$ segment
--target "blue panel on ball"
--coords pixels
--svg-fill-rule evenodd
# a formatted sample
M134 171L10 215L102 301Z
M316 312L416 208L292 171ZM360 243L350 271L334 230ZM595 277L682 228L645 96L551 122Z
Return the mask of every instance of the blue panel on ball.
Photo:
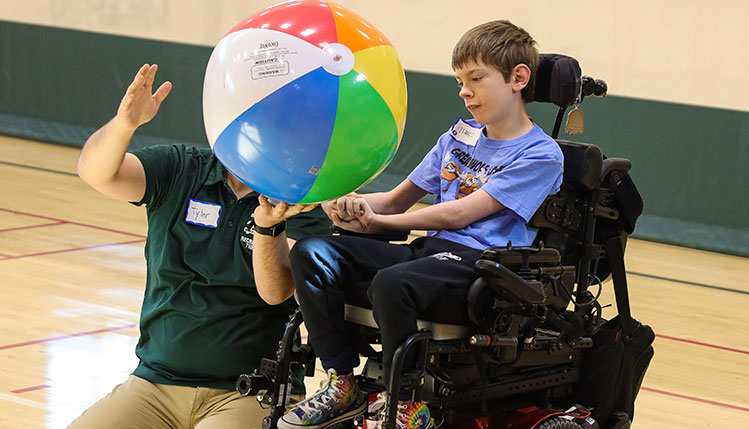
M285 85L251 107L228 125L217 139L213 147L214 152L223 165L243 182L256 191L271 198L292 203L300 201L310 189L317 177L317 173L325 158L334 126L338 99L339 78L319 68Z

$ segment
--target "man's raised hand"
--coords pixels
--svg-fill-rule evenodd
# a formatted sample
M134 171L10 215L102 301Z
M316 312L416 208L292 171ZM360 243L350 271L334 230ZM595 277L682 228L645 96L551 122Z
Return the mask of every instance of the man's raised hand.
M156 64L150 65L145 63L137 73L133 81L127 89L118 109L117 116L131 127L136 128L150 121L157 113L161 104L172 89L172 84L168 81L164 82L156 91L152 93L155 75L158 68Z

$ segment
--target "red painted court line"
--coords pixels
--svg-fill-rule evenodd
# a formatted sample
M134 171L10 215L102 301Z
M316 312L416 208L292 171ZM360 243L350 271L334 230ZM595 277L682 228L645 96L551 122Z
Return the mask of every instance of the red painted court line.
M108 243L97 245L74 248L57 250L55 251L42 252L30 254L9 256L1 259L0 260L1 261L31 257L51 255L54 254L65 253L75 251L87 250L106 247L119 245L130 244L141 242L145 240L145 238L141 238L141 239L122 242L112 243Z
M738 406L700 398L684 395L652 388L642 386L641 390L673 397L714 405L726 408L733 409L740 411L749 412L749 408Z
M0 211L6 212L19 215L23 215L32 217L71 224L85 227L95 229L126 235L137 237L146 237L142 235L112 229L98 226L94 225L54 218L30 213L13 210L8 209L0 208Z
M656 334L656 337L680 342L707 347L733 352L749 355L749 351L745 350L738 349L706 343L674 337L660 334Z
M32 225L19 227L17 227L4 229L0 229L0 232L6 232L19 230L23 230L42 227L52 226L64 224L68 223L65 221L59 221L53 223Z
M44 343L62 340L77 337L93 335L129 329L139 326L137 323L130 324L116 327L106 328L95 330L59 336L36 340L27 341L25 342L0 346L0 350L15 348Z
M44 384L42 385L34 386L20 389L12 390L11 389L11 393L19 394L37 390L48 388L51 386Z

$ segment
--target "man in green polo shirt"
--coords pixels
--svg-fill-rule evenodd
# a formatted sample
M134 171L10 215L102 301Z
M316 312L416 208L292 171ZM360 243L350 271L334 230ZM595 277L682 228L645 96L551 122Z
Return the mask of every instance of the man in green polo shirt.
M146 245L147 281L140 322L140 338L135 351L141 362L130 377L71 424L70 428L259 428L267 410L262 410L254 397L242 397L233 389L237 376L258 366L263 357L273 357L285 323L294 307L292 296L294 288L289 268L288 251L294 240L309 235L327 233L329 222L323 212L313 206L272 205L225 170L208 148L187 148L181 145L155 146L128 153L127 148L136 129L153 118L173 86L167 81L154 93L152 88L157 66L145 64L138 72L122 100L115 117L91 136L82 149L78 167L80 177L98 191L113 198L147 205L148 237Z

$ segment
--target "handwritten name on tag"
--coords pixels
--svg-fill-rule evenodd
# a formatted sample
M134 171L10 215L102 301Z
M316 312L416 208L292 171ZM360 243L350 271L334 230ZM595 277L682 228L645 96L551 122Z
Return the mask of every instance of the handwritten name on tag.
M192 199L190 199L187 210L185 221L192 224L214 228L216 228L220 219L221 207L220 205L204 202Z
M483 127L477 128L472 126L459 118L457 122L452 126L449 132L453 138L469 146L475 146L481 134Z

